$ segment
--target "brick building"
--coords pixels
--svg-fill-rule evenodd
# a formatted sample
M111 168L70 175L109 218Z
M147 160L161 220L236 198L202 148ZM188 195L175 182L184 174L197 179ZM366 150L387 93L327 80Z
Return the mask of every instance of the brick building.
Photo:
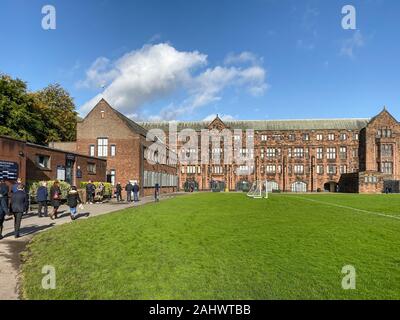
M239 170L249 170L235 164L192 164L179 166L179 184L181 189L193 184L198 190L209 190L217 185L233 190L238 190L256 180L269 180L269 189L293 192L318 192L316 191L375 193L383 192L387 188L393 191L397 190L393 187L400 179L400 160L399 156L400 140L400 125L386 109L371 119L347 119L260 121L222 121L218 116L213 122L178 122L178 132L187 129L195 130L200 139L202 130L242 130L242 141L246 140L246 129L254 129L254 151L243 148L242 153L250 153L250 157L254 158L254 171L247 175L238 175ZM167 132L169 128L169 122L142 122L141 126L147 130L157 128ZM217 152L223 160L224 144L221 139L220 149L209 145L211 158ZM182 150L183 143L179 143L178 150ZM233 135L233 140L241 138Z
M174 122L178 133L188 131L194 132L198 142L195 162L187 164L180 161L174 164L170 159L170 155L180 158L180 154L193 153L184 147L189 139L179 139L176 146L171 145L170 122L135 122L121 114L102 99L77 126L77 143L55 144L58 148L107 159L107 179L114 184L118 181L124 184L128 181L138 181L142 189L142 194L149 194L153 192L154 182L159 182L163 188L163 192L172 192L193 187L199 190L223 189L240 190L250 186L255 180L268 180L270 190L278 190L288 192L316 192L320 191L343 192L378 193L388 190L395 191L400 188L400 160L399 156L400 140L400 125L386 109L371 119L274 120L242 121L222 121L218 116L211 123L206 121ZM222 138L217 146L210 141L206 141L210 163L200 162L202 151L202 135L204 131L221 133L227 131L232 132L232 144L239 140L242 148L239 152L254 160L251 167L233 162L228 164L224 162L224 145L227 141ZM164 159L156 164L150 164L146 155L150 146L156 141L156 137L166 146L170 147L165 154L159 155ZM254 148L246 149L246 142L249 138L254 140ZM146 139L153 130L158 130L163 133L150 135L151 139ZM215 156L222 160L218 163L211 163Z
M69 152L44 146L34 144L4 136L0 136L0 176L12 184L18 177L22 179L24 183L34 181L62 180L79 187L80 182L91 179L95 181L105 181L106 175L106 161L95 157L91 157L74 152Z
M67 150L76 150L76 152L90 156L96 156L107 161L107 180L115 185L119 181L124 187L128 181L134 182L138 182L142 195L153 195L155 183L160 183L162 193L168 193L175 192L178 186L177 169L177 165L160 164L161 161L154 161L153 165L147 158L147 149L155 141L147 141L147 130L114 109L103 99L89 112L85 118L78 122L77 127L77 140L75 144L67 143L53 143L56 147ZM166 155L160 155L161 158ZM165 162L169 162L167 158Z

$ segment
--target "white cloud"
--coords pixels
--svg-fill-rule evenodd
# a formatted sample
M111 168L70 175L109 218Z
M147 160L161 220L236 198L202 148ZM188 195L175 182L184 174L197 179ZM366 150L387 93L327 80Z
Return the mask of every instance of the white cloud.
M340 55L349 57L350 58L354 58L354 53L355 49L361 48L365 45L365 41L364 37L360 31L356 30L351 38L345 39L342 43L342 45L340 51Z
M254 65L258 65L262 63L262 58L260 58L252 52L245 51L237 55L236 53L236 55L232 53L228 54L224 61L225 64L229 65L241 63L245 63L249 62Z
M229 66L220 66L204 69L207 64L207 55L194 51L190 52L177 50L169 44L164 43L153 45L147 45L140 49L126 54L116 61L112 62L105 58L98 58L87 71L86 78L77 84L82 87L100 87L105 85L104 91L83 105L80 109L81 114L86 114L103 96L114 107L124 113L140 117L143 105L169 96L178 91L184 93L183 101L174 103L162 109L159 113L148 118L154 120L172 120L184 114L192 112L196 109L221 99L224 89L231 87L238 87L243 88L252 95L259 95L264 93L268 87L266 83L266 72L260 64L261 60L251 53L247 52L240 54L238 62L251 61L252 65L248 67ZM232 54L230 64L234 63Z

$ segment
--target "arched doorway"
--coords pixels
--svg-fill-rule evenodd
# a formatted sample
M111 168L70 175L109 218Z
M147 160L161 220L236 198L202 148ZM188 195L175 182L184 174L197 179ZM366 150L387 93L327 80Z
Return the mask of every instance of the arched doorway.
M189 192L198 191L199 189L199 184L194 180L190 180L188 179L184 184L184 188L185 192Z
M212 180L210 183L210 188L212 191L213 192L218 192L225 191L225 182L223 181Z
M325 192L331 192L333 193L338 192L338 183L334 182L335 181L331 181L329 182L328 182L324 184L324 188Z
M271 193L275 191L279 191L280 190L279 187L278 183L274 181L268 181L267 184L267 190L270 194Z
M291 186L291 191L297 193L303 193L307 192L307 184L305 182L301 182L300 181L293 183Z
M250 189L251 185L249 181L243 180L244 181L239 181L236 186L236 191L248 192Z

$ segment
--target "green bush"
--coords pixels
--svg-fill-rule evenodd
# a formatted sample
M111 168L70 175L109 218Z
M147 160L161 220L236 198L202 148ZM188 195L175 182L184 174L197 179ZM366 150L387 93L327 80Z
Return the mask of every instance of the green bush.
M113 193L113 188L114 188L112 184L111 183L101 182L91 182L95 185L96 189L100 184L101 183L103 183L104 187L104 196L107 197L111 197ZM86 187L89 182L81 182L80 184L80 188L85 189L86 189Z
M41 185L41 181L32 181L28 182L27 187L29 193L32 198L36 199L37 190L40 186ZM60 180L59 184L61 191L61 199L64 200L67 198L67 195L70 189L71 189L71 185L66 182ZM47 181L47 188L50 196L50 190L53 185L55 181Z

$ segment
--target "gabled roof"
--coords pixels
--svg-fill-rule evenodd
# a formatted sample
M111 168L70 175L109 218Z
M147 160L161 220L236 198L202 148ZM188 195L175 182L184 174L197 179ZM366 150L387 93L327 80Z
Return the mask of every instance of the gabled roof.
M398 123L397 119L387 110L386 106L384 106L382 111L377 115L372 118L371 117L370 123L371 123L376 119L384 115L385 114L386 114L396 123Z
M127 117L117 110L112 107L103 97L96 105L88 114L85 118L89 116L92 111L101 104L106 104L108 108L110 108L127 126L127 127L135 133L141 134L142 136L146 137L148 131L137 123Z
M369 122L369 118L362 118L358 119L318 119L296 120L260 120L224 121L225 126L231 129L240 129L244 130L249 129L253 129L257 131L280 131L303 130L360 130L366 127ZM178 131L189 128L199 131L203 129L207 129L210 124L208 121L187 121L185 122L177 122L178 127ZM168 132L169 122L163 121L159 122L139 122L139 124L148 130L151 129L158 128Z

